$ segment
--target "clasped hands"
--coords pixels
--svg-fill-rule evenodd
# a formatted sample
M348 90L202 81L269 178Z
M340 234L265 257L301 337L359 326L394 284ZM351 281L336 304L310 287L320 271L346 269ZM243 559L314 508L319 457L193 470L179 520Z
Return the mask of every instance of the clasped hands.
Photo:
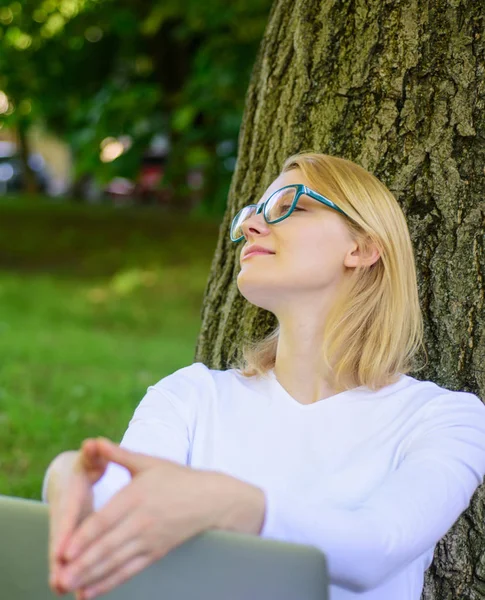
M108 592L164 556L190 538L209 529L221 529L258 535L263 525L265 512L265 497L262 489L221 472L199 470L168 460L153 457L124 449L103 437L84 441L80 453L94 450L105 463L111 461L126 467L132 475L131 482L121 489L98 512L90 512L69 535L63 537L54 548L49 582L52 589L59 594L75 591L77 600L86 600Z

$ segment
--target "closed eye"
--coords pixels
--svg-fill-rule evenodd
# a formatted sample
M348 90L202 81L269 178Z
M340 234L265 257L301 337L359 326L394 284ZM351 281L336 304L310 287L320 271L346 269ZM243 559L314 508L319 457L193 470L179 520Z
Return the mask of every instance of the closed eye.
M290 205L284 205L280 208L284 211L288 211L290 209ZM301 208L297 206L292 210L299 210L305 212L305 209Z

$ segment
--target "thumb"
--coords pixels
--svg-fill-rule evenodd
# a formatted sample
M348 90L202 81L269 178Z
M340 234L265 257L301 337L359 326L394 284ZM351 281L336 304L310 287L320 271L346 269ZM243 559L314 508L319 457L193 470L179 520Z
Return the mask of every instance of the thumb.
M152 467L158 461L154 458L141 453L131 451L121 447L106 438L100 437L96 439L98 452L101 455L108 460L116 463L128 469L133 476L140 472Z

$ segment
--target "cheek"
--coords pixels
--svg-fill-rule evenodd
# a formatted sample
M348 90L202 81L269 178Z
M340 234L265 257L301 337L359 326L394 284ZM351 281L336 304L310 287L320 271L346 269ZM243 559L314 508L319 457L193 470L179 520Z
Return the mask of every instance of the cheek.
M312 280L315 285L327 282L338 276L343 268L343 262L345 254L345 248L341 239L333 232L324 232L320 230L311 232L304 236L300 236L298 240L292 240L291 248L286 246L280 257L281 263L287 264L293 281L307 281Z
M308 228L306 231L291 240L291 244L285 245L284 252L285 257L296 263L302 268L306 265L322 265L332 263L339 259L343 249L341 241L334 231L327 231L322 228L314 229Z

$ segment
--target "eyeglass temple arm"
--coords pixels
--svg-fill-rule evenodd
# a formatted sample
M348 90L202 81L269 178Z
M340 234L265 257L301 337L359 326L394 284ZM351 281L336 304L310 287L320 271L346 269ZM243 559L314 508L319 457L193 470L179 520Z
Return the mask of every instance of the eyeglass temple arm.
M323 204L327 204L344 215L350 218L349 215L334 203L326 197L322 195L315 193L311 190L305 186L303 186L305 191L303 192L307 195L323 203Z

